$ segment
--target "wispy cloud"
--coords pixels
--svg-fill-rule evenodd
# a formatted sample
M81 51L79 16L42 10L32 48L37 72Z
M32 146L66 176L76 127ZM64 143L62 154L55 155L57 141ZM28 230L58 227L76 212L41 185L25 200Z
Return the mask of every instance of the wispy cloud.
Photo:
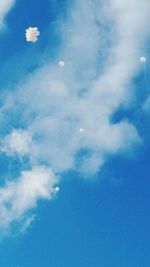
M29 155L29 153L32 148L32 139L31 135L27 132L22 130L12 130L12 132L4 137L1 148L1 152L5 153L9 156L16 156L18 155L19 157L27 155Z
M35 166L32 170L28 171L23 171L18 179L14 181L8 182L4 187L0 189L0 209L1 229L6 230L11 223L16 220L24 222L24 227L30 222L25 215L31 209L36 207L37 202L40 198L45 199L50 199L55 193L54 186L58 180L55 176L51 169L45 167L41 167Z
M14 4L15 2L15 0L0 0L0 28L4 26L4 23L5 17Z
M142 140L135 127L127 118L117 123L112 123L111 119L115 111L132 96L132 80L139 70L139 59L144 43L150 32L148 25L149 20L150 4L148 0L136 0L130 1L110 0L106 1L94 0L76 0L70 12L70 16L62 28L64 38L60 53L54 64L48 61L45 66L29 76L24 84L19 84L13 94L9 93L1 110L2 114L2 122L9 119L9 111L21 122L17 129L2 138L2 150L10 156L16 154L21 156L25 153L28 157L31 165L42 166L38 169L24 172L20 178L1 189L3 193L1 199L1 225L8 225L14 220L20 219L30 209L35 206L36 202L39 198L48 198L52 193L47 188L49 181L51 189L51 179L47 172L47 168L52 170L54 176L68 170L73 169L89 175L97 172L105 162L108 156L127 151ZM65 68L60 68L58 63L60 59L65 61ZM28 145L28 136L32 137L32 150ZM78 161L78 154L83 150L83 157ZM29 194L24 193L25 188L30 188ZM9 204L11 208L6 208L5 201ZM13 139L14 132L18 138ZM25 129L22 133L21 126ZM82 127L84 132L79 131ZM21 205L16 207L17 202ZM23 133L22 138L19 134ZM20 190L23 194L18 193ZM42 192L38 188L42 188Z
M149 95L144 103L143 108L146 113L149 113L150 111L150 95Z

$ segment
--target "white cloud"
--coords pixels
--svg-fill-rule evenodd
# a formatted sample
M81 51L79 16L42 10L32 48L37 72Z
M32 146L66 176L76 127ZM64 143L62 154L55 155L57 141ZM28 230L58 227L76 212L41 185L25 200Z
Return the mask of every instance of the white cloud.
M150 95L149 95L146 100L143 106L143 108L146 113L149 113L150 111Z
M1 151L6 153L6 154L10 156L14 156L17 155L21 157L27 155L29 155L30 151L32 148L32 139L31 135L27 132L23 130L16 130L14 129L11 133L6 136L5 137L1 146Z
M22 225L20 231L20 233L26 233L26 232L30 226L31 226L34 221L36 217L36 215L34 214L28 217L24 220L23 219Z
M24 227L29 225L29 220L26 219L26 213L31 209L35 208L39 199L50 199L55 193L55 184L59 181L54 174L51 169L44 167L37 166L32 168L34 169L27 171L23 171L18 179L14 181L7 183L4 187L0 189L0 224L2 229L5 230L12 222L21 220L25 219Z
M18 134L18 129L15 141L11 133L2 140L7 155L19 154L28 156L32 164L39 164L43 161L55 174L72 169L88 174L96 173L103 165L109 156L128 151L141 140L135 127L127 118L117 123L112 123L111 119L115 111L130 98L132 89L132 80L140 69L141 65L139 61L146 39L150 34L149 23L150 2L146 0L121 0L109 0L105 1L95 0L76 0L71 11L70 17L63 29L63 38L62 50L56 61L63 57L65 61L65 68L59 68L58 63L47 62L44 67L29 76L25 84L19 85L14 93L9 95L1 110L4 119L8 110L16 111L17 117L19 111L21 121L25 129L25 136ZM31 208L34 207L38 198L48 198L52 194L45 189L49 175L39 175L37 180L31 171L22 174L18 180L1 189L3 198L0 205L2 212L1 224L9 225L9 223L19 218ZM86 151L79 164L77 160L77 156L80 151ZM33 151L29 146L27 135L32 136ZM11 207L9 211L5 204L4 198ZM79 133L81 128L85 130L84 134ZM38 188L43 188L41 193ZM19 195L19 191L24 192Z
M38 115L27 127L33 135L37 150L36 159L45 161L55 170L59 172L75 167L75 155L81 149L88 149L98 157L99 164L93 164L93 172L97 171L102 162L104 162L107 154L117 153L130 147L135 143L140 141L137 131L133 125L126 121L121 122L114 124L110 123L111 117L120 105L128 100L132 86L132 79L140 67L139 57L148 31L147 23L149 19L148 11L150 8L150 4L146 1L140 2L134 1L129 6L129 2L111 1L105 1L100 8L99 1L76 1L71 17L66 30L66 38L63 46L62 53L63 57L67 63L65 69L61 72L56 65L49 64L32 77L23 88L23 94L19 98L19 102L26 106L26 113L25 120L33 113ZM78 133L81 126L87 131L84 135ZM91 159L85 157L85 161L89 161L91 166ZM111 47L106 42L112 43ZM104 55L104 60L100 58Z
M14 4L15 2L15 0L0 0L0 27L2 27L4 25L4 21L5 17Z

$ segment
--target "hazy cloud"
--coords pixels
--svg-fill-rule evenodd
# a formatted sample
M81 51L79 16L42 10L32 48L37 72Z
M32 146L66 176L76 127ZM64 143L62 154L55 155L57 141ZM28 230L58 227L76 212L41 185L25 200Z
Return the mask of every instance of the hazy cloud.
M0 0L0 27L2 27L4 25L4 21L5 17L14 4L15 2L15 0Z
M39 199L50 199L55 193L55 189L54 187L58 180L54 174L51 169L44 167L36 166L38 167L33 167L33 169L29 171L23 171L18 179L7 183L4 187L0 189L0 223L2 230L6 230L7 228L13 221L20 220L24 222L24 227L28 225L31 221L26 218L26 214L31 208L35 208Z
M13 156L17 155L21 157L22 156L29 155L30 151L32 148L32 138L29 132L24 131L19 129L17 130L14 129L10 134L6 135L2 143L1 150L1 151L6 153L7 155L12 156Z

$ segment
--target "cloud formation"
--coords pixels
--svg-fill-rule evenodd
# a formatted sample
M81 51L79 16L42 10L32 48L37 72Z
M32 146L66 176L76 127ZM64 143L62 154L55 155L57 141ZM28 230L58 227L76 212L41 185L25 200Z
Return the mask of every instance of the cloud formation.
M29 155L30 149L31 151L32 143L32 139L31 135L27 132L22 130L12 130L12 132L4 137L1 148L1 152L3 152L5 153L9 156L13 156L17 155L20 157L27 155Z
M149 113L150 111L150 95L149 95L146 100L143 106L143 108L146 113Z
M0 0L0 28L4 25L4 21L5 17L14 4L15 2L15 0Z
M38 167L33 167L33 169L29 171L23 171L18 179L14 181L8 182L6 184L3 188L0 189L0 224L1 228L6 229L13 221L18 220L23 221L25 225L29 224L29 220L25 215L31 208L35 208L38 200L42 198L43 199L50 199L55 193L55 189L54 187L58 180L55 176L51 169L44 167L40 167L36 166Z
M126 118L116 123L112 123L112 117L117 109L132 96L132 80L138 72L140 67L139 59L146 39L149 35L149 29L148 24L149 20L150 4L148 0L130 0L109 0L105 1L95 0L76 0L67 21L62 27L64 37L61 50L56 61L52 63L47 60L46 65L27 77L25 84L18 85L15 91L7 96L1 110L1 124L5 120L10 121L8 117L10 111L21 122L18 128L7 134L1 141L1 150L9 156L27 156L32 167L29 171L21 171L21 175L16 181L9 183L1 189L2 193L0 204L1 224L8 226L15 220L19 219L35 206L38 199L51 197L51 189L54 185L56 179L50 177L56 177L64 171L75 170L87 175L93 174L99 171L109 156L128 151L142 141L134 125ZM58 67L59 58L63 58L66 62L63 68ZM39 166L35 170L34 166Z

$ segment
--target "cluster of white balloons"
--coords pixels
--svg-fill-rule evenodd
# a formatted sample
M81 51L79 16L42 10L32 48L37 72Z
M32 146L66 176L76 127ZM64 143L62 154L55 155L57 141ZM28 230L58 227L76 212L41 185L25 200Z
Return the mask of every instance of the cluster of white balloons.
M26 29L26 40L27 42L31 42L35 43L37 41L40 34L40 32L37 27L28 27L30 28Z

